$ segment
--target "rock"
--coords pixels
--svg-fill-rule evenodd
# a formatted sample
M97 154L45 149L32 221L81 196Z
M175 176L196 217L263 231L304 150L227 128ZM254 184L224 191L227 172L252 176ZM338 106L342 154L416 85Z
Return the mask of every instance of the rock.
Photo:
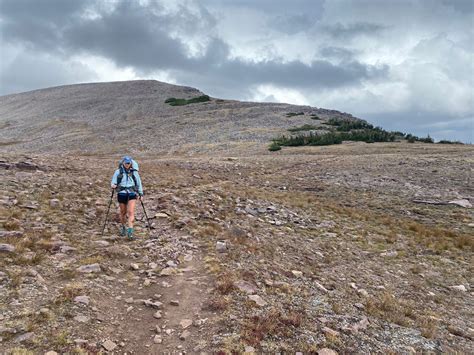
M465 286L463 285L457 285L455 286L451 286L450 288L454 290L463 292L467 292L467 290Z
M151 280L149 279L145 279L144 283L143 281L143 286L146 287L150 286L151 282Z
M253 294L257 292L257 287L248 282L243 280L240 280L236 282L235 285L239 290L248 294Z
M316 287L320 290L325 293L326 293L330 292L323 286L319 283L315 281L314 283Z
M369 297L369 293L364 289L358 289L357 292L364 297Z
M0 252L4 252L11 253L15 251L15 247L13 245L7 244L0 244Z
M94 244L100 247L106 247L110 245L111 244L107 241L103 240L96 240L98 241L93 241Z
M165 213L160 212L155 214L155 218L168 218L169 216Z
M74 317L74 320L81 323L85 323L89 322L89 320L90 318L86 316L82 315L78 315Z
M162 341L162 336L158 335L155 335L153 341L156 344L161 344L163 340Z
M216 244L216 251L220 253L223 253L227 251L227 245L225 241L217 241Z
M292 270L292 274L296 277L300 278L303 277L303 273L302 271Z
M51 199L49 202L50 207L53 208L58 208L60 205L60 200L58 199Z
M362 330L366 329L369 324L368 318L367 317L363 317L360 321L352 326L351 329L354 333L358 333L361 329Z
M187 330L185 330L182 334L181 332L180 338L181 340L185 340L192 334Z
M171 299L170 304L174 306L179 306L179 301L177 300L172 300Z
M160 273L160 276L170 276L176 273L176 270L174 268L166 267L168 268L164 268Z
M249 295L248 298L253 301L259 306L262 307L266 305L267 303L266 301L262 299L259 295Z
M448 204L453 204L461 207L468 208L472 208L472 204L466 199L461 199L457 200L449 201Z
M193 324L192 320L188 319L183 319L180 323L181 327L184 329L185 329L192 325Z
M175 268L177 267L177 264L174 262L176 261L170 260L168 261L166 262L168 263L166 263L168 267Z
M325 335L326 336L333 337L337 337L341 334L340 333L328 327L324 327L323 326L322 331Z
M154 308L159 309L162 307L162 303L157 301L154 302L149 300L145 300L144 303L146 306Z
M58 353L54 351L49 351L44 354L45 355L58 355Z
M161 319L162 317L162 315L160 311L158 311L152 316L157 319Z
M113 351L117 346L117 344L110 340L106 340L102 345L103 348L108 351Z
M255 348L251 346L245 346L245 353L253 353L255 352Z
M125 301L127 304L131 304L135 302L134 301L133 297L132 297L125 299Z
M139 270L139 268L138 264L134 263L131 263L130 265L130 269L135 270Z
M90 299L89 297L84 295L80 295L75 297L74 300L75 303L81 303L87 305L89 305Z
M33 332L30 332L22 334L14 338L14 342L17 343L21 343L23 342L32 340L33 337L34 339L34 334Z
M454 325L449 325L448 324L447 329L451 334L462 337L467 339L474 340L474 330L470 328L467 329L469 330L464 330L461 328Z
M12 238L23 237L24 233L21 231L0 231L0 238Z
M337 355L339 354L335 351L329 348L323 348L317 351L317 355Z
M100 272L101 270L101 268L99 264L97 263L94 264L84 265L75 269L79 272L84 273L93 273Z
M62 247L61 245L59 249L60 253L64 253L67 254L65 253L76 251L77 249L73 247L67 245L63 245Z

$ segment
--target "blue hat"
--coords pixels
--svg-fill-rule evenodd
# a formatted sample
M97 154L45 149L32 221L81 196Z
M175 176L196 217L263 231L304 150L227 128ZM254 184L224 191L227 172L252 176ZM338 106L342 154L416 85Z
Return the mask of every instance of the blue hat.
M125 156L122 161L124 163L132 163L132 158L129 156Z

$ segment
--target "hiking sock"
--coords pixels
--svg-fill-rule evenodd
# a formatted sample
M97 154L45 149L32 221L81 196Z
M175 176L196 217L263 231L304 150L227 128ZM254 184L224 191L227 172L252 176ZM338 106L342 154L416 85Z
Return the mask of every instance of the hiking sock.
M133 228L131 227L130 226L127 230L127 235L129 239L133 239Z
M120 236L125 237L127 233L127 229L126 229L125 225L122 224L121 227L120 232Z

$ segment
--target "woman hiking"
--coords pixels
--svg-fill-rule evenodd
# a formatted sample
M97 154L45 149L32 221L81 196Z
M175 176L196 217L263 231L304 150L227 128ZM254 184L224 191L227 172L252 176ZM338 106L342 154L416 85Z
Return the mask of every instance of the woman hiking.
M117 189L118 191L117 195L120 208L120 219L121 225L120 236L126 236L130 239L134 239L133 234L133 227L136 202L137 198L142 200L143 196L143 190L141 180L138 171L138 164L134 166L136 164L131 157L125 156L120 163L112 178L111 185L111 189Z

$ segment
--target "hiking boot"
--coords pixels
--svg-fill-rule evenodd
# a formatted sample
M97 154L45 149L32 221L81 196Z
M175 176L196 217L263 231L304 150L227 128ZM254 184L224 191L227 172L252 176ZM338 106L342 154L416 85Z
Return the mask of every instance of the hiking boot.
M133 234L133 228L129 228L128 227L127 232L128 239L132 240L134 239Z
M126 225L121 225L120 234L121 237L125 237L127 234L127 230L125 226Z

